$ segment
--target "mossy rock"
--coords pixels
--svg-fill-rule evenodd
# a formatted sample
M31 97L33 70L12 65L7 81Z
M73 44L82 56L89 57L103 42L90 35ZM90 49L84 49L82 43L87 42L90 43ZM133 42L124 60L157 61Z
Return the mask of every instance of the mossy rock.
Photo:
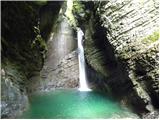
M159 38L159 33L160 32L156 31L154 32L150 35L143 39L142 41L149 43L151 43L156 42Z

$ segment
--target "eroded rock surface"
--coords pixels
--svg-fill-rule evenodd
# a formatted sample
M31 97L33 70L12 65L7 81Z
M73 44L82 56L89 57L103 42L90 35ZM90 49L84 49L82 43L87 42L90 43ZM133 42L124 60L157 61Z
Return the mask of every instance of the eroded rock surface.
M23 72L19 70L22 70L22 68L16 64L7 60L6 61L6 62L2 64L1 75L1 118L16 118L18 114L19 115L25 110L27 105L28 105L28 97L26 92L25 85L24 81L27 79Z
M157 40L159 39L158 30L158 23L159 14L158 10L159 6L158 0L151 0L137 1L127 0L123 1L117 0L119 1L110 0L112 1L88 2L79 2L78 4L81 8L78 12L74 11L75 16L79 19L78 24L83 30L85 34L85 55L89 66L96 72L95 76L101 76L99 80L101 84L106 84L106 87L109 87L111 92L121 99L122 103L126 104L130 104L134 108L137 113L141 115L144 113L151 112L157 109L159 104L158 99L159 92L158 77L158 44ZM79 15L80 12L85 13L83 16ZM93 74L89 77L94 78Z
M144 118L157 118L158 115L159 103L158 62L158 43L157 41L159 36L158 29L158 22L159 14L158 10L159 6L158 0L123 0L125 1L117 0L104 1L74 2L77 8L73 9L74 17L78 27L81 27L85 35L84 40L85 55L88 66L87 70L88 78L92 88L101 89L108 91L117 97L120 101L123 104L133 108L136 112ZM69 24L63 12L66 10L65 6L60 12L60 3L48 2L48 4L43 6L42 11L38 11L40 6L35 3L19 2L2 2L2 67L1 71L2 77L2 94L1 105L2 111L1 118L15 118L19 114L27 107L28 101L27 92L30 93L42 90L50 90L56 88L76 88L78 84L79 71L78 66L78 60L76 50L76 41L75 34L72 27ZM50 33L50 39L48 36Z
M1 63L2 66L1 71L2 74L1 79L1 118L17 118L28 106L28 95L27 91L28 83L33 82L28 80L36 70L38 72L42 69L43 62L47 49L45 40L42 38L40 29L39 24L39 11L41 7L47 4L46 2L41 3L39 2L31 2L21 1L23 2L14 1L10 2L6 1L1 1L2 9L2 23L1 46L1 56L2 54ZM51 18L58 13L55 12L59 10L60 4L56 4L56 11L53 10L54 15L52 14ZM53 22L50 26L52 27Z
M48 47L48 51L46 55L46 59L45 59L43 67L41 71L39 72L35 72L33 76L30 79L30 81L32 81L28 86L28 91L33 92L40 90L49 90L57 88L77 88L78 86L79 71L78 64L78 53L76 52L77 46L77 42L76 37L74 33L73 28L69 25L68 21L64 16L62 13L59 13L58 21L50 35L50 37L47 43Z
M47 64L44 65L42 70L41 71L39 75L39 73L32 78L31 77L31 81L34 81L31 84L30 92L41 91L41 90L44 91L51 90L57 88L77 88L79 84L79 76L78 59L77 53L75 50L67 55L62 59L59 62L56 67L52 68L52 66L48 66Z

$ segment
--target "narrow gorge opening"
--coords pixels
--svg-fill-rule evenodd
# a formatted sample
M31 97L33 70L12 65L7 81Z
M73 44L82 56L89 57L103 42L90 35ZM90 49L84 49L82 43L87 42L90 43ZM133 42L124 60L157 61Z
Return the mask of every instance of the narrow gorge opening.
M58 119L88 119L139 118L158 118L159 102L158 65L158 43L159 35L157 26L158 26L157 0L135 1L130 0L122 1L87 1L69 0L65 1L47 1L13 2L2 1L2 32L1 39L2 43L1 80L1 118ZM148 16L144 21L145 16Z

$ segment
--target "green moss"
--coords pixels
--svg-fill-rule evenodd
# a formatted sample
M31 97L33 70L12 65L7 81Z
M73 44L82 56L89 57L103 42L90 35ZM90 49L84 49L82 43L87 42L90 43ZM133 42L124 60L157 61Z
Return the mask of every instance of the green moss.
M42 53L44 54L47 50L47 46L45 40L41 37L40 32L40 31L39 27L36 27L35 25L34 29L34 33L35 31L36 36L32 44L31 43L31 48L33 48L37 47L41 52Z
M156 32L152 32L154 33L150 35L142 40L142 41L151 43L157 41L159 38L159 32L158 31L154 31Z
M77 14L84 13L84 5L82 4L78 1L74 1L73 6L73 10L76 11Z
M83 1L74 0L70 0L72 1L67 1L67 9L65 13L65 14L69 20L71 25L71 26L76 27L78 23L77 18L78 20L83 19L83 18L85 14L86 13L84 4L80 3Z
M69 24L74 27L76 26L76 20L73 14L73 0L69 0L71 1L67 1L67 6L65 14L69 21Z

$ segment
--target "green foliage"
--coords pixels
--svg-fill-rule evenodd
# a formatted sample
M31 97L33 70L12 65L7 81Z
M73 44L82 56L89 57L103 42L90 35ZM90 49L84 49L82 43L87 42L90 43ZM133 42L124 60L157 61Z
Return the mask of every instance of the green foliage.
M91 13L90 13L92 9L92 3L88 1L87 2L81 1L77 1L79 0L73 2L73 7L72 12L74 16L77 21L76 25L79 26L83 25L82 24L83 22L83 24L87 22L90 17Z
M83 5L83 1L75 0L71 0L73 1L67 2L67 9L65 14L69 20L71 25L74 27L80 26L79 24L83 23L87 20L88 16L88 12L89 12L85 5L84 3Z
M159 38L159 32L158 31L154 31L156 32L152 32L154 33L150 35L142 40L142 41L151 43L157 41Z
M67 3L67 7L66 10L65 15L68 19L71 26L75 27L76 25L76 20L74 15L73 14L73 1L71 0L69 1L67 1L66 5Z
M85 6L84 5L79 2L81 1L74 1L73 4L73 12L74 10L76 14L80 14L86 12L84 10Z

